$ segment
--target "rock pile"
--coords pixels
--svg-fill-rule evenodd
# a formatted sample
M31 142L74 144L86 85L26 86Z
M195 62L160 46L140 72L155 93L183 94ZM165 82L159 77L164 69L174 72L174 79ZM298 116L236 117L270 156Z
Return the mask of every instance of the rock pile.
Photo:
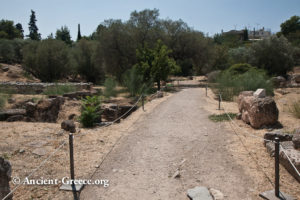
M10 191L9 181L11 180L11 166L9 162L5 160L3 159L5 158L0 157L0 199L3 199ZM12 198L12 194L10 197L6 198L7 200L11 200Z
M259 89L255 92L251 91L247 91L241 92L238 99L238 103L239 111L241 115L241 119L246 123L251 125L254 128L260 128L263 126L273 125L277 123L278 119L279 112L275 102L271 97L266 97L265 94L265 90L263 89Z

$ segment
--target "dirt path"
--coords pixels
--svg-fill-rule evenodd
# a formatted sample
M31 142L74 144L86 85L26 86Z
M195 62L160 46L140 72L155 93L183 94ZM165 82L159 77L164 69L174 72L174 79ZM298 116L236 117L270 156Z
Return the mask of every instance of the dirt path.
M260 199L252 194L254 183L244 171L240 165L235 162L227 148L232 141L232 133L228 132L222 125L211 122L208 118L208 112L203 109L206 103L205 98L205 90L197 88L198 89L185 89L169 98L169 99L158 106L135 125L135 129L122 138L94 175L93 179L106 179L110 180L110 186L106 188L98 186L86 186L80 195L81 199L103 199L118 200L122 199L165 200L187 199L186 194L187 189L197 186L204 186L220 190L225 195L225 199L235 200L254 199ZM181 178L171 178L178 168L180 168Z

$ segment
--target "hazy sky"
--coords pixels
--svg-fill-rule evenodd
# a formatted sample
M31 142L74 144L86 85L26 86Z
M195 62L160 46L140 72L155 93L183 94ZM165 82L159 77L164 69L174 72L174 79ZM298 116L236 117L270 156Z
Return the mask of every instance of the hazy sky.
M98 25L106 19L117 19L128 20L131 12L135 10L140 11L147 8L151 9L156 8L160 10L160 18L169 18L173 20L181 19L186 22L195 29L212 35L222 30L227 31L233 29L241 29L246 26L252 29L259 27L270 28L272 32L276 32L280 30L280 24L289 18L294 15L300 15L300 0L250 0L246 1L240 0L105 0L10 0L0 0L0 19L7 19L12 20L16 23L21 23L27 35L28 33L28 25L31 8L36 12L37 20L37 26L44 39L51 33L55 34L56 30L64 25L68 25L73 41L77 36L77 24L80 23L82 35L89 35L95 30Z

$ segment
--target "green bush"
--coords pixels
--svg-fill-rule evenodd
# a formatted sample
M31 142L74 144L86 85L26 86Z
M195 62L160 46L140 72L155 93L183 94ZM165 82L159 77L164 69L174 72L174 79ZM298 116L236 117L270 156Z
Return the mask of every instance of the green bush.
M0 39L0 62L7 63L21 63L22 61L22 49L25 44L28 43L26 40L19 39L9 40L4 39Z
M123 84L127 89L130 94L130 96L135 96L143 94L148 94L152 85L152 81L149 81L149 83L144 83L143 80L143 76L139 74L137 69L134 66L133 68L127 71L126 72L123 77Z
M117 94L116 88L117 84L115 80L111 78L107 78L104 83L104 87L105 87L103 94L106 98L109 98L113 96L116 96Z
M233 100L233 97L238 95L241 91L247 91L251 90L254 91L259 88L263 88L267 90L266 91L267 95L273 95L273 86L271 81L270 81L268 76L267 76L265 71L253 68L248 71L242 74L232 74L231 72L227 70L223 71L217 79L217 83L216 86L218 90L221 94L223 100Z
M296 118L300 118L300 100L298 101L293 103L292 108L291 106L291 111L294 115Z
M52 39L47 39L39 42L32 41L24 47L23 55L24 57L23 61L25 65L25 69L36 77L40 79L44 82L51 82L66 77L70 72L69 67L70 69L69 62L69 54L67 46L64 42Z
M82 100L81 114L79 118L80 123L85 127L90 128L88 127L93 127L94 125L97 121L100 122L101 120L99 119L101 115L101 102L98 96L95 96L91 97L85 97L87 98Z
M277 36L271 36L270 38L259 41L255 43L251 46L251 58L250 63L254 66L259 67L257 68L266 70L269 75L284 75L293 68L294 64L293 53L294 49L287 39L282 36L278 38Z
M236 75L239 74L243 74L251 69L253 69L253 66L249 65L251 64L243 63L240 63L232 65L229 69L228 67L228 71L232 74Z
M70 85L63 85L55 84L55 86L46 88L43 93L45 95L63 95L63 94L76 91L76 88L74 86Z
M8 96L7 98L7 95L3 94L0 94L0 110L1 110L5 107L7 100Z
M218 115L214 114L209 116L209 119L215 122L229 121L231 117L231 119L234 119L235 118L237 114L233 113L228 113L228 116L226 113L224 114L220 114ZM230 118L228 117L229 114Z

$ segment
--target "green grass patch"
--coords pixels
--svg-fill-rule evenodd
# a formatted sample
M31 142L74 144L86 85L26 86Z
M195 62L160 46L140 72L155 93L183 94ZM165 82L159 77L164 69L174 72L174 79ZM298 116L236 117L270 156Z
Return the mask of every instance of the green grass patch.
M55 86L49 87L44 90L43 94L46 95L62 95L66 93L73 92L75 92L77 90L76 87L75 87L71 85L60 85L56 84Z
M291 111L295 117L300 119L300 100L298 101L293 103L291 107Z
M226 113L222 114L220 114L218 115L214 114L209 116L209 119L215 122L229 121L231 119L229 118L233 119L235 118L237 114L233 113L229 113L227 114L231 117L230 118L228 117Z

